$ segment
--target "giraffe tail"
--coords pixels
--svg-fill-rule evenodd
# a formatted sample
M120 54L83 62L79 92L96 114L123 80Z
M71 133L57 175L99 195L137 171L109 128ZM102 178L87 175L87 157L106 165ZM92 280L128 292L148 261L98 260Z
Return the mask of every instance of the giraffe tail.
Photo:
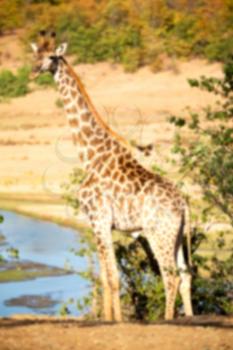
M191 232L190 215L190 210L188 204L185 205L184 216L184 233L186 234L187 244L188 264L190 268L191 266L192 268L192 258L191 241Z

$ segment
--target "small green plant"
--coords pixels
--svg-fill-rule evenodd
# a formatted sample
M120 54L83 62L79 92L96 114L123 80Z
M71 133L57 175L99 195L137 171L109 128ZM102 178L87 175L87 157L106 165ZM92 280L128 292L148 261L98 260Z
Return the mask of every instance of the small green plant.
M3 98L10 98L22 96L28 93L29 91L29 86L28 88L29 81L30 67L24 66L26 67L22 67L16 72L18 73L14 74L10 71L8 70L2 70L0 73L0 97Z
M19 250L13 247L11 247L7 249L7 254L8 252L9 257L16 259L19 259Z
M142 64L141 50L137 48L127 48L123 54L122 57L122 63L124 68L126 72L132 73L136 71Z
M42 74L41 74L35 79L35 83L40 86L46 87L50 87L50 86L54 87L55 85L54 79L51 73L47 72L46 72Z

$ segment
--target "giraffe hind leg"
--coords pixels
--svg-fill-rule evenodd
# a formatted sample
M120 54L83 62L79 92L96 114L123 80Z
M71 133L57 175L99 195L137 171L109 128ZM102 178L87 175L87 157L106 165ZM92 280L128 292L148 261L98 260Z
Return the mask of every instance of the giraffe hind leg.
M166 242L166 245L163 241L164 237L164 233L157 234L159 233L150 230L150 231L145 232L145 235L148 240L149 244L154 255L158 262L163 281L165 292L166 301L165 312L165 319L169 320L174 318L175 308L175 302L178 290L180 279L177 273L177 267L175 259L175 239L173 244L173 239L170 239L170 242Z
M192 304L191 299L191 276L186 265L184 257L183 248L181 244L180 244L178 248L177 257L177 264L181 281L179 288L179 292L180 292L184 307L184 311L186 316L192 316L193 314Z

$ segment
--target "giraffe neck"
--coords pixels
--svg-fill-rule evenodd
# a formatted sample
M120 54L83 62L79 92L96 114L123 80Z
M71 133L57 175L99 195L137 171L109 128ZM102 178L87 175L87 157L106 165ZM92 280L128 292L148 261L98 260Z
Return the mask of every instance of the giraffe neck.
M68 64L64 60L60 59L56 72L54 76L56 82L63 102L68 122L71 128L73 141L77 148L78 157L82 164L82 168L87 169L91 166L96 158L107 152L111 152L111 147L122 142L122 139L115 134L104 122L99 116L93 106L79 78Z

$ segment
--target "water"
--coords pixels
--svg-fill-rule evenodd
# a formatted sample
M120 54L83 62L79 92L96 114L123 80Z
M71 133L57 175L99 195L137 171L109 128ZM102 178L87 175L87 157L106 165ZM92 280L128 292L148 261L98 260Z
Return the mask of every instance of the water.
M0 232L6 237L6 244L0 246L0 254L6 255L7 248L12 247L19 250L20 260L24 260L41 263L52 266L63 268L68 265L75 269L75 271L84 271L87 264L85 257L79 257L71 252L72 248L79 249L78 233L74 230L69 228L62 227L56 224L34 219L11 212L1 210L0 212L4 217L4 221L0 226ZM5 316L17 313L33 313L56 314L61 307L61 304L71 298L79 299L88 294L89 289L88 282L75 273L70 275L45 277L27 281L0 283L0 315ZM54 300L59 300L61 303L42 309L35 309L24 306L6 306L5 301L13 298L17 298L23 295L35 295L48 297ZM68 306L72 314L81 314L76 309L75 305Z

